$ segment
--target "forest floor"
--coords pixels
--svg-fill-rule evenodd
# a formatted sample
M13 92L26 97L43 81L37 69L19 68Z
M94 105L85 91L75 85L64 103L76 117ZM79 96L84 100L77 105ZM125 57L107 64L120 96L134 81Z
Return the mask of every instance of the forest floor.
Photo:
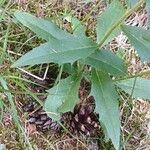
M18 25L13 18L13 13L17 10L25 11L40 17L45 17L54 19L61 28L68 30L69 26L64 20L63 22L60 16L70 14L80 19L87 27L87 35L94 39L95 39L95 27L97 15L105 10L108 1L103 1L99 3L93 0L92 2L84 1L66 1L56 0L52 1L46 0L0 0L0 58L1 56L0 65L0 74L7 82L8 87L11 94L6 96L6 91L0 88L0 144L5 144L8 150L27 150L31 147L36 150L48 150L52 149L61 150L75 150L82 149L88 150L92 149L109 150L114 149L111 143L104 140L104 138L100 138L96 144L91 139L87 138L83 135L80 137L72 136L64 132L61 134L50 130L45 133L36 130L34 125L27 126L29 113L23 111L23 106L25 103L38 95L38 90L40 90L42 86L34 86L38 89L29 88L31 83L33 82L44 86L44 90L48 89L54 82L57 77L59 67L52 65L49 69L48 75L50 79L42 81L34 78L28 74L28 75L20 70L10 68L10 65L21 55L43 42L44 41L38 38L29 30L21 25ZM133 100L132 103L128 103L126 95L122 95L120 105L120 114L123 124L121 127L121 131L122 149L127 150L150 150L150 102L139 99ZM130 73L134 73L139 72L149 65L146 66L136 59L136 55L133 48L129 43L126 37L122 34L119 34L108 46L111 50L116 52L124 48L128 50L125 54L125 59L130 63L129 70ZM147 18L145 8L136 12L128 18L127 23L136 26L146 27ZM22 130L25 130L23 135L16 125L17 123L10 113L10 109L16 110L21 121L20 125ZM31 72L40 75L44 73L45 66L36 66L34 67L28 67L27 72Z

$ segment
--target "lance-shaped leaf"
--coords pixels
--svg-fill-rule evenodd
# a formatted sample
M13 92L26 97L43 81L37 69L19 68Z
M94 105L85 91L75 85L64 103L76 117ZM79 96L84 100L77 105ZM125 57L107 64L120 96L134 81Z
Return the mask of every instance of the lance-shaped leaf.
M118 96L113 85L112 81L109 76L109 75L100 71L93 69L92 72L92 84L91 95L93 95L95 99L96 105L96 112L98 112L100 116L100 121L105 127L109 137L109 139L110 137L115 148L116 149L118 150L119 149L120 137L120 126L119 113L118 100Z
M0 144L0 150L6 150L6 146L4 144Z
M81 75L77 76L71 76L65 79L60 80L60 82L55 86L49 90L48 91L48 97L45 102L44 107L44 109L48 112L49 116L56 120L60 119L60 113L66 112L68 111L72 111L75 105L78 101L79 100L78 95L79 86L80 86Z
M79 22L81 21L76 18L70 15L69 15L65 17L66 20L71 23L72 28L73 32L74 35L78 35L81 36L86 37L85 33L86 31L86 27L83 25L81 24L83 23Z
M50 42L48 42L37 47L27 53L17 60L12 66L13 67L19 67L29 65L41 64L46 63L52 63L50 62L61 64L67 63L71 63L79 59L88 57L90 54L94 52L97 47L97 45L88 39L84 39L86 38L82 39L75 39L73 40L69 39L64 41L57 40L53 40Z
M123 7L119 1L120 0L113 0L111 4L106 8L105 12L101 14L98 18L98 21L96 29L97 35L97 43L101 43L101 42L105 36L116 22L122 17L125 12L124 8ZM116 27L107 39L104 44L106 44L119 33L119 27L120 26Z
M102 50L97 51L88 57L84 60L81 61L84 63L90 65L97 69L102 71L105 72L115 75L126 75L127 71L127 68L123 60L116 55L112 52L107 50L102 49Z
M127 0L127 5L132 8L138 1L136 0Z
M125 25L122 25L121 27L123 32L126 34L129 39L129 40L133 46L134 46L142 60L145 61L150 61L150 30L146 30L142 28L138 27L129 26Z
M34 32L40 37L48 41L52 39L58 39L60 40L65 39L71 38L75 37L71 34L62 30L55 25L55 24L50 21L42 19L43 18L38 18L32 15L25 12L18 11L17 10L15 14L14 14L18 21L20 21L23 25L27 27Z
M148 25L150 28L150 1L148 0L146 2L146 8L148 16Z
M133 97L138 98L150 99L150 80L144 78L138 77L139 78L134 79L136 78L133 78L125 80L118 81L116 82L117 86L119 86L121 89L130 94L132 94Z

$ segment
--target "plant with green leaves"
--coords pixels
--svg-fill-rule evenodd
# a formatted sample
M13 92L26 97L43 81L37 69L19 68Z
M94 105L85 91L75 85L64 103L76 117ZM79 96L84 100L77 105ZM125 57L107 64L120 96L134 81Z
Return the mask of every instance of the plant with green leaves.
M123 59L122 59L108 49L104 49L104 45L110 41L118 34L122 31L126 34L130 41L137 51L142 61L150 61L150 31L142 28L135 27L124 25L122 22L142 5L147 1L145 0L141 0L134 6L129 9L125 9L119 1L120 0L113 0L106 10L98 17L97 21L96 30L97 38L96 42L85 35L86 28L76 18L72 18L71 21L73 30L72 34L63 30L58 27L51 21L50 21L35 17L27 13L18 11L15 14L16 19L46 41L45 43L33 49L24 55L15 62L11 67L20 67L28 65L34 65L48 63L55 63L60 65L61 69L58 82L50 89L48 91L48 96L44 104L44 109L48 112L49 116L55 120L59 120L62 113L72 111L75 105L79 100L78 94L81 80L86 77L87 68L86 66L91 67L88 71L90 75L91 85L91 89L90 96L94 97L96 105L95 111L100 114L99 122L103 125L106 134L111 140L116 150L118 150L120 146L120 125L119 102L119 95L116 90L116 86L135 97L139 97L147 99L150 98L150 93L148 89L150 89L150 80L141 77L144 73L133 75L128 75L127 71L127 67ZM66 79L60 79L62 70L63 72L65 67L69 69L65 69L69 75ZM113 80L112 75L115 79Z

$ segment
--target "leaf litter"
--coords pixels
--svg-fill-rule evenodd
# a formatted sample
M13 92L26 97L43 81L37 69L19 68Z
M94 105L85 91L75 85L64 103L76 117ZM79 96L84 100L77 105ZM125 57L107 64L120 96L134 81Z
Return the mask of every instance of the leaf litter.
M145 149L150 147L150 142L149 144L150 138L150 103L141 99L134 101L132 110L130 115L128 124L123 130L123 136L128 136L132 132L131 136L128 140L126 145L123 147L126 149ZM84 150L87 145L90 150L91 145L95 146L94 150L98 147L96 143L89 141L83 136L79 139L71 137L65 133L60 137L51 131L49 131L46 135L36 129L35 125L27 127L30 133L34 133L34 136L30 136L31 140L34 145L35 149L45 149L49 148L53 149L54 147L57 149L65 149L79 147ZM125 59L130 65L128 69L129 73L134 74L143 70L149 69L149 64L145 63L147 62L142 63L137 55L135 51L128 42L127 37L121 34L115 38L109 45L112 51L117 52L121 48L126 49L126 51L123 55ZM47 14L45 8L52 6L54 7L52 11L52 15L57 15L57 11L60 12L66 7L64 3L59 2L50 3L46 6L43 2L37 3L37 7L35 8L33 1L29 1L25 0L19 1L12 1L17 7L27 11L33 11L38 16L44 16ZM0 128L2 128L0 136L0 143L5 143L11 149L19 149L19 142L17 143L18 140L15 141L17 134L15 132L15 128L12 123L10 123L11 127L6 134L5 129L5 124L6 120L10 120L7 122L11 122L10 116L11 115L4 111L5 115L3 124ZM126 23L135 26L139 26L147 28L146 26L147 18L146 10L142 9L129 17ZM78 9L80 10L76 11L76 16L81 19L90 12L90 4L86 5L81 9L78 8L85 4L79 1L80 2L72 2L71 5L73 6L67 5L75 9ZM96 16L96 12L92 11L92 17L89 18L88 22L92 22L92 24L89 23L88 28L93 30L88 30L86 34L91 34L91 37L95 38L94 35L94 29L93 27L95 22L93 20L94 16ZM106 6L105 1L98 9L100 13ZM124 104L121 104L125 110L128 109ZM24 123L27 121L26 118L22 117ZM8 142L9 136L12 141ZM121 113L122 117L124 117L124 113ZM6 135L4 139L3 137L4 133ZM28 5L23 5L26 3ZM9 133L10 129L12 131ZM136 126L138 123L138 127ZM20 115L24 116L23 114ZM94 147L92 146L91 149ZM90 145L91 144L88 143L93 143ZM14 144L13 142L14 139Z

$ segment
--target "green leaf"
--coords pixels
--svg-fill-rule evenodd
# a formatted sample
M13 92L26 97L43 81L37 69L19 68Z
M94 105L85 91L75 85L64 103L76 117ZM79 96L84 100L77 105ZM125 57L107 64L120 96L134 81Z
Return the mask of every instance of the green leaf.
M60 80L60 82L54 87L49 90L48 91L48 97L45 102L44 107L44 109L48 112L50 112L49 115L51 117L55 120L61 119L60 118L60 113L63 113L68 111L72 111L75 105L78 101L79 100L78 95L79 86L80 86L81 75L75 76L75 75L73 76L69 76L68 78Z
M67 86L69 85L69 87L65 94L63 101L63 103L58 109L59 112L66 112L71 111L73 110L76 103L78 102L79 98L78 96L80 84L81 78L81 74L79 75L74 77L74 75L72 78L70 82Z
M6 150L6 146L4 144L0 144L0 150Z
M133 46L134 46L142 60L145 61L150 61L150 30L146 30L142 28L138 27L129 26L125 25L122 25L121 27L123 32L126 34L130 41Z
M55 25L55 24L50 21L39 18L36 17L32 15L25 12L17 11L16 11L14 15L17 19L19 21L25 26L27 27L34 32L40 37L41 37L46 40L48 41L54 39L58 39L60 40L65 39L71 38L75 37L71 34L62 30Z
M109 139L110 137L115 148L116 149L118 150L119 149L120 137L120 126L119 113L118 100L118 96L113 85L112 81L109 76L108 74L93 69L92 72L92 82L91 95L93 95L95 99L96 103L96 113L97 111L100 115L100 121L105 127L109 137Z
M76 19L78 18L73 17L70 15L69 15L65 17L66 20L71 23L72 29L73 29L73 33L74 35L78 35L81 36L86 37L85 33L86 31L86 27L85 26L81 24L80 20Z
M117 86L119 87L126 92L130 94L132 94L133 97L138 98L150 99L150 80L144 78L138 77L138 79L137 77L135 81L135 78L127 79L128 80L123 80L116 82ZM132 92L133 89L133 94Z
M51 41L41 45L40 46L35 48L29 52L24 55L13 64L12 67L19 67L29 65L41 64L46 63L52 63L50 62L61 64L68 63L72 63L77 60L82 58L86 58L87 57L95 51L97 47L97 45L88 39L84 39L75 39L73 40L69 39L64 41L56 40Z
M127 0L127 3L130 8L134 6L138 1L139 0Z
M148 26L150 29L150 1L148 0L147 0L146 4L146 8L148 16Z
M111 4L106 8L105 12L101 14L98 18L98 21L96 29L97 35L97 42L98 44L101 43L101 42L107 33L110 29L116 22L117 21L122 17L125 12L124 8L123 7L118 0L113 0ZM110 35L103 44L106 44L120 32L119 27L117 27Z
M0 119L0 124L2 122L4 113L4 109L3 106L4 108L2 100L0 97L0 112L1 110Z
M19 122L18 118L17 111L15 104L13 100L13 97L11 93L9 92L5 92L3 93L7 96L9 103L10 101L11 108L11 112L14 120L18 123ZM4 89L5 90L9 91L7 90L9 90L7 84L7 82L3 79L4 78L0 76L0 84Z
M126 75L127 71L127 69L125 65L125 64L122 59L118 57L112 52L107 50L102 49L98 51L97 51L88 57L84 60L81 61L84 62L84 63L92 66L97 69L102 71L108 73L115 75Z
M78 72L77 62L73 63L75 64L68 63L63 65L63 72L67 73L71 75L72 74L74 74Z

